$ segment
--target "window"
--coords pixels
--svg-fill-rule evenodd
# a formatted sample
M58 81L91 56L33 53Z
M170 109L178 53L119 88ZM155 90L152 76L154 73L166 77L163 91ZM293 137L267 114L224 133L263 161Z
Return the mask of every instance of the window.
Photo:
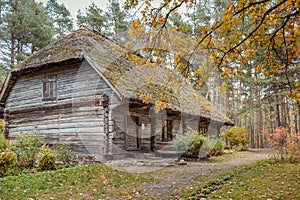
M50 76L45 76L43 80L43 100L56 100L57 94L57 76L55 75L48 75Z

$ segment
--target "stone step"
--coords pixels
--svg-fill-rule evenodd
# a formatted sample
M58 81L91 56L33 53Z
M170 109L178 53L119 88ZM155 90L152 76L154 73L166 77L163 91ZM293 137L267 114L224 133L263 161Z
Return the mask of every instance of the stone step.
M152 160L153 162L170 158L170 159L174 159L175 158L180 157L180 154L174 154L174 152L172 150L171 152L165 151L159 151L159 150L152 153L133 152L128 152L117 154L108 154L103 156L102 159L107 161L108 160L120 160L129 158L143 160L147 160L151 161ZM165 153L160 153L163 152ZM178 153L177 151L176 153Z
M154 156L150 156L145 159L154 160L161 160L165 158L161 157L153 155Z

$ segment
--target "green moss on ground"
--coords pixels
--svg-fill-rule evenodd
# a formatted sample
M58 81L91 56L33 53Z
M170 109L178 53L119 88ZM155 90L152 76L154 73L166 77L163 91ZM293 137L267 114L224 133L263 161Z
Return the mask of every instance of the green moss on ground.
M167 196L166 199L199 199L203 198L208 199L300 199L300 163L269 163L265 161L250 167L241 168L209 177L201 177L197 179L197 183L190 187L185 191L176 192Z

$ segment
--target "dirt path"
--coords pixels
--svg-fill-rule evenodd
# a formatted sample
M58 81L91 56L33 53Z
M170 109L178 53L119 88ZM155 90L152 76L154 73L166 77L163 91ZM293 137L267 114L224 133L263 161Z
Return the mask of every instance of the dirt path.
M187 165L179 165L171 167L167 167L151 173L144 174L147 178L151 178L151 183L141 186L136 190L140 197L148 197L152 199L159 199L171 192L178 190L180 186L185 186L193 184L196 177L208 175L215 174L219 172L224 171L238 167L252 165L255 161L267 158L272 152L268 149L264 149L262 150L256 150L239 152L231 154L226 154L223 156L215 158L209 161L193 162L187 162ZM131 171L135 171L132 168Z

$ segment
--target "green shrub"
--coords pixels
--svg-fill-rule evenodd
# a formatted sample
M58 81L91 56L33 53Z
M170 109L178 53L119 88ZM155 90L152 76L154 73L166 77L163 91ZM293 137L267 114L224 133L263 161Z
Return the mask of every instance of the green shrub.
M241 150L245 149L248 144L248 135L247 130L241 127L234 126L229 129L228 129L221 133L221 137L226 141L230 149L231 148L237 150Z
M208 156L215 156L220 155L222 154L225 147L225 143L224 141L220 139L216 139L205 136L198 132L193 130L189 130L186 134L179 137L174 140L173 144L173 148L176 150L182 150L187 152L184 155L184 156L196 158L202 158Z
M195 138L191 145L190 144L190 148L188 148L187 153L188 156L197 157L204 157L208 154L206 153L207 151L209 152L210 141L209 138L206 137L198 133ZM202 156L200 154L200 153L203 154L203 153L206 155Z
M30 134L26 135L19 135L17 136L17 140L14 147L14 151L17 153L18 157L17 165L22 169L29 168L33 168L38 154L40 150L39 148L41 147L41 140L38 136Z
M185 134L180 136L173 141L173 147L175 150L186 151L186 156L194 157L198 157L199 151L202 145L206 139L205 136L201 135L199 132L192 130L188 130Z
M9 168L10 167L14 165L17 159L17 155L11 150L10 149L6 149L1 151L0 152L0 174L1 176L6 173L6 172Z
M181 135L174 140L172 145L175 150L183 151L187 151L188 150L195 139L196 135L194 131L190 130L188 132L183 135Z
M43 145L39 154L36 162L37 166L40 170L48 170L55 169L56 154L55 153L52 149L45 145Z
M209 154L211 156L219 156L223 154L226 144L225 141L221 140L223 139L217 138L219 139L213 139L215 140L214 145Z
M0 133L0 152L10 148L9 143L4 137L3 134Z
M59 143L55 148L56 153L57 155L56 159L64 164L70 164L73 159L73 155L69 144L65 143Z
M208 137L204 137L202 145L199 150L198 153L198 157L201 158L207 158L205 157L209 156L210 153L213 148L215 143L215 139Z

